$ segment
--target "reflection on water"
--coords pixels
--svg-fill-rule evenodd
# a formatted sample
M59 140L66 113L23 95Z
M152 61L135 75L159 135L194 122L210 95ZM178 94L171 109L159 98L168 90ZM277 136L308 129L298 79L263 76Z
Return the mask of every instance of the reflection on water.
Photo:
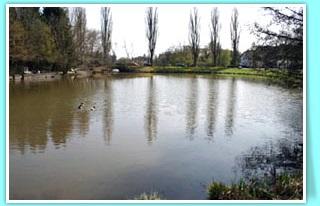
M187 124L186 122L187 135L190 140L193 140L196 127L197 127L197 123L198 97L198 89L197 78L192 78L189 85L188 92L188 96L186 100L187 104L186 113L186 118Z
M105 98L104 102L105 104L103 118L104 125L103 128L103 134L105 141L108 144L106 145L110 145L112 137L113 123L113 100L112 102L113 94L112 81L108 80L105 80L104 83L104 94Z
M156 140L157 132L157 104L156 102L157 100L155 92L156 88L155 87L154 77L150 77L149 80L147 88L147 92L146 109L145 120L146 136L149 144L153 144L151 143Z
M78 117L79 118L77 118L79 122L78 121L79 128L79 132L81 136L85 136L86 135L89 128L89 123L88 125L89 119L89 111L87 110L85 111L80 111L77 113Z
M291 139L284 138L274 142L270 142L262 145L253 147L246 153L239 156L238 161L241 170L234 169L240 172L242 177L249 180L255 177L270 177L274 178L278 174L284 172L288 173L297 172L302 172L303 166L303 148L302 141L300 140L291 141Z
M209 89L208 90L208 94L207 113L207 135L209 140L213 141L214 137L215 136L213 136L216 124L217 114L217 107L218 100L217 102L218 94L218 89L215 81L209 81L208 84Z
M226 136L231 136L233 133L234 118L235 112L236 96L236 88L237 90L235 78L232 78L232 79L230 82L228 95L227 106L226 116L225 127L225 132Z
M85 79L65 79L49 82L10 83L9 116L9 181L9 199L130 199L144 192L156 191L168 199L206 199L204 185L208 184L212 179L226 183L234 182L237 178L268 174L272 171L279 172L294 167L301 171L302 127L302 92L298 90L288 89L258 81L253 81L242 79L214 78L210 75L126 75L104 76ZM77 109L82 101L85 105L83 109ZM89 110L93 106L97 106L94 111Z
M10 121L15 123L10 125L10 145L16 145L23 153L26 146L29 146L31 150L36 150L43 151L46 147L49 138L57 147L62 146L66 143L67 136L71 132L74 115L71 104L65 104L62 100L67 98L72 100L72 95L68 92L73 92L75 85L71 84L70 91L64 91L59 83L54 84L32 85L16 85L16 88L10 88L10 97L13 95L17 96L24 101L21 101L15 98L10 98Z

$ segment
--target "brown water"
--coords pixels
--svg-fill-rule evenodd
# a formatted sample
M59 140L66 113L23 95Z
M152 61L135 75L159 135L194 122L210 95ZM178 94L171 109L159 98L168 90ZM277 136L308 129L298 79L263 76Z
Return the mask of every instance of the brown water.
M270 165L276 166L279 170L290 163L301 164L290 150L302 142L302 91L285 88L262 81L226 78L214 78L208 75L156 75L138 76L115 75L117 76L73 80L65 79L52 82L40 82L10 83L10 110L9 114L10 154L9 163L10 199L131 199L144 192L157 192L167 199L206 199L206 186L213 180L230 183L248 175L266 172ZM270 157L267 162L258 163L262 153ZM81 111L77 106L82 102L86 104ZM97 110L89 111L94 104Z

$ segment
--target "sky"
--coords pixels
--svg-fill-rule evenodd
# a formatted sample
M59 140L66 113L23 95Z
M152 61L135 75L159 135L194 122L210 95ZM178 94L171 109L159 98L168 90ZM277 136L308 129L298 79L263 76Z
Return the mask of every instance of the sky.
M211 11L214 7L218 7L220 15L221 30L220 31L220 41L223 49L231 49L230 26L231 16L233 8L237 7L239 14L239 22L241 31L240 36L239 51L243 52L251 47L252 43L256 41L256 37L250 32L254 22L265 24L269 23L271 19L261 7L261 5L231 5L201 4L196 5L188 4L169 4L153 5L133 4L129 5L119 4L105 5L111 8L113 24L112 41L112 48L118 57L127 57L124 44L132 57L147 54L147 42L145 33L146 29L145 20L146 8L152 6L158 8L158 23L159 33L155 53L157 55L167 50L171 47L189 44L188 38L189 34L189 19L190 12L194 7L198 7L198 12L200 16L200 46L205 47L210 41L210 19ZM87 28L90 29L100 30L100 9L102 5L86 5Z

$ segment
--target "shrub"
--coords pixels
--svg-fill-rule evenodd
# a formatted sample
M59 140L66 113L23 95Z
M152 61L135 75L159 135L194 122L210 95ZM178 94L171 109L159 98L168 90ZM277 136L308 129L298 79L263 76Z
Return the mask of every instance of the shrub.
M292 175L286 174L281 174L276 177L274 181L270 181L270 179L262 178L264 179L252 179L245 183L242 179L239 183L230 185L226 185L222 183L214 182L209 185L208 190L208 199L215 200L271 200L278 199L283 200L302 199L303 195L303 179L302 174L296 174Z
M137 200L161 200L161 199L160 195L156 192L152 192L154 193L146 194L148 193L143 193L134 199Z

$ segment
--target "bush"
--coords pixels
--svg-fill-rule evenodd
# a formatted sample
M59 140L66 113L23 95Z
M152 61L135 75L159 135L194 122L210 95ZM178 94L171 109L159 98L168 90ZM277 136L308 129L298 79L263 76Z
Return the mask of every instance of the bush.
M160 195L156 192L148 194L147 193L143 193L139 196L136 198L134 199L137 200L161 200L161 199Z
M277 176L274 181L270 181L270 179L252 179L245 183L242 179L239 183L230 185L226 185L222 183L214 182L209 185L208 190L208 199L213 200L276 200L274 199L283 200L302 199L303 195L303 179L302 174L288 175L290 174L282 174Z

